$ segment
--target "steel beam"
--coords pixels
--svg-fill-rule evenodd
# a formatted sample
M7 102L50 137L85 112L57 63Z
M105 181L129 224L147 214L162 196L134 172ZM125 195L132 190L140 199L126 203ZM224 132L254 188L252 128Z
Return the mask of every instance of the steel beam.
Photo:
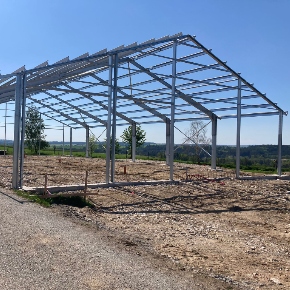
M89 156L89 129L90 129L88 125L85 127L86 131L86 158L90 157Z
M41 114L40 112L39 119L39 128L38 143L38 154L40 157L41 143ZM64 140L63 142L63 152L64 150ZM64 133L64 126L63 128L63 135Z
M236 178L239 178L240 174L240 142L241 124L241 80L239 77L238 81L238 85L237 100L237 126L236 145Z
M111 165L111 182L114 182L115 180L115 152L116 146L115 142L116 138L116 116L117 100L117 96L118 88L117 84L118 78L118 54L115 54L114 57L115 57L114 62L114 75L113 94L113 98L112 103L113 101L112 108L112 138Z
M165 150L166 158L166 163L169 167L170 163L169 157L170 155L170 120L171 119L167 118L166 123L166 152Z
M23 79L23 75L19 74L18 74L16 78L15 100L15 104L14 125L14 132L13 153L13 169L12 182L12 186L14 189L18 189L20 185L19 180L19 167L20 145L20 139L21 117L21 102L23 98L23 85L24 87Z
M211 119L212 119L215 114L214 114L209 110L203 106L199 103L195 101L190 97L175 88L174 87L174 92L181 98L185 101L192 105L199 110L205 114ZM153 73L148 69L144 67L135 61L129 58L128 60L134 65L145 73L149 75L151 77L155 79L162 84L168 88L172 90L172 85L171 85ZM172 61L175 62L176 65L176 59ZM174 82L175 84L175 79Z
M172 71L172 83L171 88L172 92L171 101L171 113L170 132L170 157L169 159L170 163L170 180L174 180L174 132L175 112L176 84L176 68L177 48L177 42L175 41L173 45L173 52Z
M52 111L56 112L60 115L66 119L70 120L77 124L82 125L80 126L85 127L87 124L85 122L81 122L77 119L70 116L70 115L63 113L59 110L52 108L49 106L36 99L35 99L30 96L31 97L26 97L28 98L34 102L39 104L43 106L44 107L48 108Z
M103 102L95 100L95 99L91 97L88 93L79 91L77 93L86 98L92 102L100 106L105 110L108 111L108 106L106 106ZM129 118L123 114L119 112L116 112L116 115L122 119L127 121L128 123L132 124L133 120L130 118ZM105 82L104 80L100 78L95 76L96 75L91 75L92 77L96 77L96 79L101 80L104 82ZM69 88L73 88L72 87L66 84L62 84L65 86ZM108 87L110 86L110 82L109 80ZM108 97L107 94L106 97ZM109 62L110 64L110 61Z
M216 165L217 153L216 155L217 149L217 119L215 116L212 121L212 146L211 163L211 169L216 169Z
M122 46L118 48L112 50L108 52L106 51L99 54L89 56L86 54L70 61L68 57L54 64L29 70L26 72L32 74L32 81L38 80L39 81L33 84L40 86L45 82L49 82L52 83L53 81L58 82L60 79L65 78L71 80L82 77L86 76L87 72L91 73L90 72L98 67L101 68L108 66L108 60L109 56L113 51L120 54L121 60L128 56L137 52L141 51L140 54L135 56L136 60L137 59L144 57L152 53L166 49L169 49L172 45L172 41L179 39L179 41L186 41L186 37L185 37L180 33L171 37L167 37L159 40L146 42L143 44L137 45L134 47L130 45L126 47ZM161 45L153 48L151 51L142 52L142 49L153 46L156 45ZM53 79L49 79L50 76L53 76Z
M197 41L195 37L193 37L190 35L188 35L188 37L191 41L197 45L205 52L211 57L215 60L223 67L228 71L230 72L247 86L261 97L279 111L282 111L284 115L287 115L287 112L285 112L278 106L274 103L258 90L251 84L247 82L244 78L241 77L239 73L236 72L232 69L224 62L222 61L217 57L208 49L204 47L201 43Z
M280 177L282 174L282 136L283 118L283 113L281 110L279 113L279 120L278 137L278 153L277 168L277 172Z
M109 73L108 92L108 111L107 122L106 141L106 183L109 183L110 179L110 166L111 150L111 146L110 142L111 138L111 121L112 93L112 75L113 71L112 62L112 55L110 55L109 60Z
M64 156L64 141L65 137L64 128L64 123L63 126L63 145L62 143L63 147L62 145L63 149L62 152L62 156Z
M53 95L53 94L46 92L44 93L46 94L62 103L63 103L74 109L80 114L82 114L106 126L106 121L103 120L91 114L84 110L83 110L76 106L71 104L70 102L63 100L62 99L58 97Z
M4 123L5 121L4 128L5 128L4 131L4 155L6 155L6 149L7 133L7 102L5 105L5 119Z
M25 135L25 125L26 111L25 113L26 105L26 76L24 73L23 78L22 94L21 105L21 109L22 113L21 118L21 129L20 148L20 173L19 188L22 188L23 184L24 157L25 153L24 149Z
M131 147L132 151L132 161L135 162L136 156L136 122L133 122L132 125L132 149Z
M241 117L250 117L267 116L275 116L279 115L279 112L275 111L271 111L273 112L262 112L250 113L242 114ZM224 119L237 118L237 115L235 114L231 114L233 115L225 115L221 116L221 119Z
M72 157L72 127L70 127L70 157Z
M165 122L167 117L164 115L160 113L156 110L145 104L141 101L131 96L124 92L118 87L117 86L117 90L123 97L121 98L131 100L137 105L149 112L153 115L161 119ZM108 85L108 82L98 77L95 77L101 82L106 85Z

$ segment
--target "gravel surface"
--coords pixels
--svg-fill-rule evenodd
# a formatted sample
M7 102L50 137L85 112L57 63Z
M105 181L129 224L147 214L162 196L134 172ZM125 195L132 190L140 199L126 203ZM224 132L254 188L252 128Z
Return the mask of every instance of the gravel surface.
M18 268L22 269L23 277L27 289L31 289L32 280L41 280L35 289L41 289L40 285L45 285L42 289L238 289L257 290L290 289L290 226L289 222L290 208L290 173L278 179L274 176L255 175L241 180L235 179L232 170L220 169L213 172L209 166L187 165L175 163L175 177L181 183L172 185L165 184L109 188L87 189L88 199L94 206L81 208L67 205L55 205L47 209L26 202L22 204L2 194L4 200L11 203L8 207L0 200L0 212L5 208L12 213L2 220L2 233L9 239L8 229L13 228L13 249L10 242L4 242L2 253L8 253L6 257L12 257L9 268L4 266L5 271L11 271L14 284L21 279L15 279ZM44 186L44 174L48 174L48 185L84 183L84 170L89 170L89 183L104 182L105 160L85 158L51 157L27 156L24 165L24 186ZM169 170L164 162L144 161L129 162L118 160L116 168L116 181L126 181L163 180L168 178ZM0 158L0 190L10 192L12 176L12 155ZM6 281L0 277L0 289L22 289L14 285L4 288L2 284ZM23 267L22 262L16 263L19 259L13 259L16 255L27 261ZM21 230L14 230L19 224L19 220L26 225L21 225ZM128 173L123 173L126 164ZM9 258L2 257L1 262ZM16 231L21 238L15 236ZM11 225L11 219L16 223Z
M114 243L114 238L91 224L75 221L71 219L62 217L56 210L48 209L21 199L6 189L0 189L0 216L1 220L0 229L1 238L0 249L1 256L0 271L0 289L4 290L9 289L121 289L236 289L224 283L213 278L198 276L192 273L171 268L151 257L123 249Z

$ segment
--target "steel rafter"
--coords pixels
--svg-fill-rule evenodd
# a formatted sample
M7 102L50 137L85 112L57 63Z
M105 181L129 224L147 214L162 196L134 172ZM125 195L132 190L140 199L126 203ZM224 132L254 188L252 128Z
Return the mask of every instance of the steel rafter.
M198 41L197 41L195 37L189 36L188 37L190 40L197 45L205 52L214 59L222 66L228 71L230 72L239 79L252 90L256 93L280 112L284 113L283 114L283 115L287 115L287 112L285 112L275 103L274 103L263 94L251 84L244 79L244 78L240 76L240 74L236 72L226 64L226 62L221 61L218 57L214 55L211 51L204 46Z
M179 90L175 89L176 94L184 100L205 114L210 118L212 119L214 116L214 114L209 110L204 107L197 102L190 98ZM149 70L145 68L139 64L135 61L134 60L130 60L130 62L147 74L158 81L159 82L167 87L167 88L172 89L172 85L164 81Z

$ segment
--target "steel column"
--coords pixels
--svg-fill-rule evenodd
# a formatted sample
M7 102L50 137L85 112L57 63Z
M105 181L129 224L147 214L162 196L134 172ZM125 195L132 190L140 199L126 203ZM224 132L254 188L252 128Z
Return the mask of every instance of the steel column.
M237 104L237 127L236 146L236 178L239 178L240 174L240 141L241 123L241 80L239 77L238 81L238 85Z
M72 157L72 127L70 127L70 157Z
M89 127L87 124L86 129L86 158L90 157L89 156Z
M173 47L173 51L172 70L172 86L171 105L171 113L170 132L170 160L169 158L170 164L170 180L173 180L174 168L174 132L175 112L175 94L176 86L175 88L176 82L176 67L177 47L177 43L178 42L174 41Z
M132 161L135 162L136 156L136 122L133 122L132 125L132 149L131 147L132 151Z
M5 134L4 145L4 155L6 155L6 147L7 133L7 103L5 103L5 129L4 136Z
M166 157L166 165L170 165L170 159L169 161L170 157L169 158L170 154L170 120L168 117L166 120L166 149L165 153Z
M39 129L38 144L39 142L38 146L39 144L38 149L39 150L38 154L40 157L41 143L41 113L39 113ZM63 145L64 147L64 144Z
M63 125L63 142L62 146L63 144L62 148L63 146L62 156L64 156L64 141L65 137L64 136L64 123Z
M110 179L110 168L111 150L111 146L110 142L111 138L111 117L112 97L112 70L113 72L112 65L112 55L110 55L109 58L109 74L108 93L108 112L107 123L106 142L106 183L109 183Z
M217 147L217 118L215 115L212 120L212 147L211 164L211 169L216 169L216 161L217 157L216 153Z
M17 75L16 79L15 96L15 104L14 125L14 132L13 153L13 171L12 182L12 186L15 190L19 188L19 166L20 144L20 131L21 125L20 127L21 121L21 102L23 91L23 76L21 75Z
M20 151L20 174L19 187L22 188L23 184L23 174L24 160L24 156L25 152L24 151L25 133L25 122L26 114L25 110L26 106L26 76L24 73L23 78L22 95L21 104L22 108L21 109L22 113L21 120L21 132Z
M282 174L282 136L283 118L283 112L281 111L279 111L279 121L278 138L278 153L277 168L277 172L280 177Z
M112 116L112 138L111 165L111 182L114 182L115 180L115 152L116 128L116 115L117 99L117 95L118 89L117 85L118 71L118 54L115 54L114 67L114 78L113 93Z

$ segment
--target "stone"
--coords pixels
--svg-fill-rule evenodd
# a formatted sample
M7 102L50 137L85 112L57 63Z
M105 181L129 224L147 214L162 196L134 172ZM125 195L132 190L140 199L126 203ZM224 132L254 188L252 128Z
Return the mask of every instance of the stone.
M278 285L282 285L282 284L279 279L275 278L270 278L270 281Z

